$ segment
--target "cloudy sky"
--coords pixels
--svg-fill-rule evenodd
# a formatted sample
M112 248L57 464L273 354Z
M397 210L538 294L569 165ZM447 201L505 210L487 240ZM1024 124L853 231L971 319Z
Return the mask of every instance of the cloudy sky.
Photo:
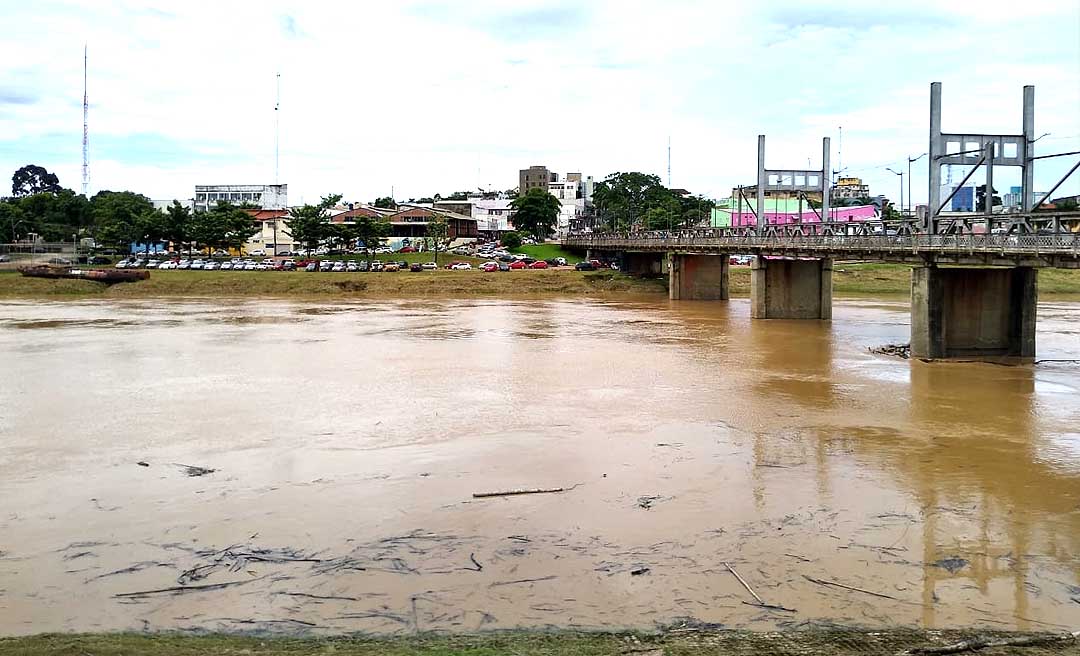
M4 178L24 163L37 163L57 172L65 186L80 189L83 42L90 44L91 191L131 189L155 198L190 198L195 184L271 183L274 179L275 78L281 73L280 181L289 184L292 204L333 192L358 201L394 193L400 199L463 189L516 187L518 169L534 164L603 177L614 171L640 170L666 177L668 138L672 145L672 185L717 198L754 181L756 134L766 134L769 168L820 166L822 136L833 137L833 167L864 178L874 192L897 196L899 181L886 167L906 170L906 158L927 151L929 83L943 81L945 131L1020 133L1022 85L1036 85L1036 108L1037 154L1080 150L1080 3L1075 0L976 1L911 0L901 3L771 0L767 2L612 1L289 1L85 2L0 0L6 29L0 40L0 171ZM1036 167L1037 188L1046 189L1074 160L1048 160ZM915 165L914 200L926 199L926 158ZM997 187L1018 184L1018 175L997 173ZM1080 193L1079 174L1061 192Z

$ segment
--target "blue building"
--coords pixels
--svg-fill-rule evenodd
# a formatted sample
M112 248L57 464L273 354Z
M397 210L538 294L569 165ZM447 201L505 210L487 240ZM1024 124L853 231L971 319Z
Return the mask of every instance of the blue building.
M961 187L953 197L951 209L954 211L970 212L974 210L974 187Z

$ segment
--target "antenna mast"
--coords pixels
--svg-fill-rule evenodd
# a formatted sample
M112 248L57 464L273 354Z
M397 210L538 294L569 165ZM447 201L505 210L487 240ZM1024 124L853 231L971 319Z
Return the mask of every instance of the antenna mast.
M83 111L82 166L82 195L88 198L89 180L88 147L88 104L87 81L88 57L88 47L84 43L84 88Z
M281 75L279 71L276 75L276 88L275 117L275 167L274 184L279 185L279 144L280 122L280 81Z
M667 185L670 190L672 182L671 177L671 138L669 134L668 143L668 151L667 153L668 157L667 176Z

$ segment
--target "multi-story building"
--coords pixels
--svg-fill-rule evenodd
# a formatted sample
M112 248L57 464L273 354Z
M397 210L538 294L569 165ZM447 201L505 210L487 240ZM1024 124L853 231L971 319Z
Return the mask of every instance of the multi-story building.
M156 210L165 211L172 206L174 202L179 202L181 206L192 210L194 203L193 199L152 199L151 202Z
M494 238L500 233L514 230L511 218L513 213L512 200L508 199L494 199L492 200L476 200L472 207L472 217L477 220L477 229L481 232L487 233Z
M831 199L838 199L870 198L869 186L863 183L862 179L857 177L840 177L831 189Z
M548 191L550 183L558 181L558 175L548 170L546 166L534 165L519 171L519 194L523 195L529 190L533 188L539 188Z
M279 185L196 185L195 190L194 207L196 211L206 211L220 201L224 201L237 205L247 203L262 209L287 209L287 184Z

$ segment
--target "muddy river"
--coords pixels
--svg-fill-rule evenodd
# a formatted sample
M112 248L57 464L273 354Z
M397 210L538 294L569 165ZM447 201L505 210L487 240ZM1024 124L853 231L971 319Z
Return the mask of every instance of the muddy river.
M460 631L521 627L646 628L689 621L759 629L839 625L1050 629L1080 624L1080 303L1048 302L1039 306L1039 362L1031 366L914 362L869 353L868 347L907 341L908 311L904 301L837 301L833 322L751 321L746 299L721 302L434 301L334 303L272 301L0 302L0 635L60 631L193 629L314 633ZM561 487L565 492L479 499L473 493ZM758 604L728 566L768 605Z

